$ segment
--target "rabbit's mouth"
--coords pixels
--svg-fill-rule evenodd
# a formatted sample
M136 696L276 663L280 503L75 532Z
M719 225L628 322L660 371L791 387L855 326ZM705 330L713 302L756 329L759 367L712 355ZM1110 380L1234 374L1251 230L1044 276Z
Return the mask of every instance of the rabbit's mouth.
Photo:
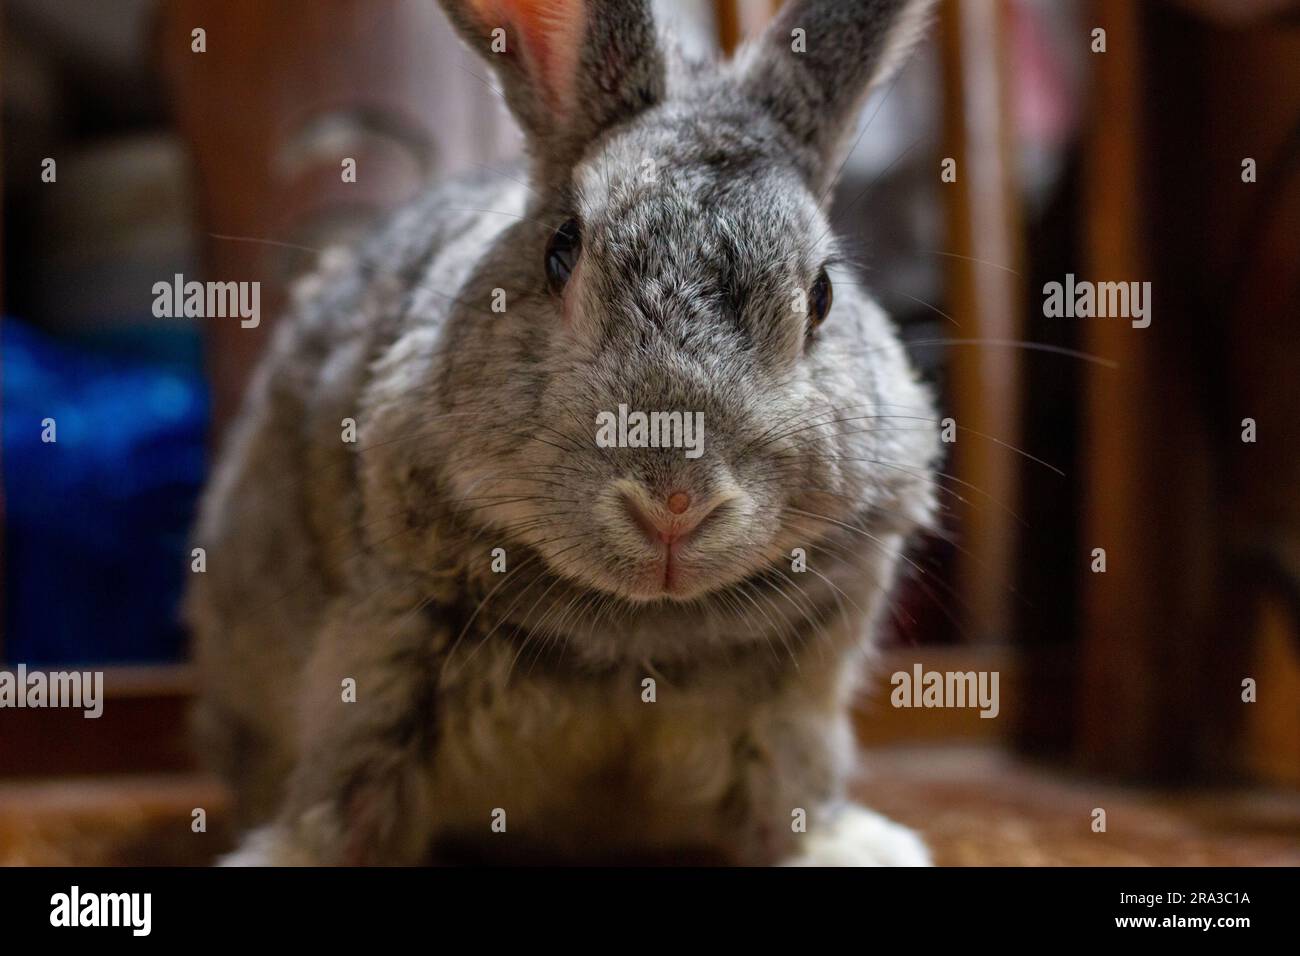
M693 542L707 535L720 518L724 520L731 505L728 499L715 499L700 505L694 505L688 492L678 491L669 495L665 508L646 508L635 495L625 494L622 499L624 512L631 524L643 535L653 557L651 567L637 578L636 591L650 591L653 597L677 598L694 596L699 589L700 570L692 560Z
M623 480L614 483L610 495L593 510L601 527L602 549L606 553L595 556L602 569L603 587L633 601L690 601L727 585L748 572L743 557L752 538L754 502L733 484L707 495L683 486L656 495L639 482Z
M671 546L664 548L661 556L642 571L631 576L624 588L631 598L643 600L667 600L684 601L696 598L714 589L714 576L707 570L684 560Z

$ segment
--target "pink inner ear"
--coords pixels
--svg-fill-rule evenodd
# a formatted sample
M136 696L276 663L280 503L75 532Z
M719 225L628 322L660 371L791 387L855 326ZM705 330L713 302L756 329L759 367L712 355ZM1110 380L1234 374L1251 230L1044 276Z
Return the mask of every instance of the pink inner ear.
M487 32L499 26L506 30L507 54L521 53L527 72L540 89L544 100L553 111L562 112L573 108L577 66L585 29L585 0L469 0Z

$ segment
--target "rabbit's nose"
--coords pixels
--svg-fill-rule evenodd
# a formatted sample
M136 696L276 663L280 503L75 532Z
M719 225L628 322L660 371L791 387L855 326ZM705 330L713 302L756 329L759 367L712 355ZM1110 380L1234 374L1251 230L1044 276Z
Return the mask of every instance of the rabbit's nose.
M666 497L662 506L657 503L642 504L630 496L624 496L624 505L632 521L652 544L678 545L693 535L708 516L715 510L715 506L701 507L691 512L692 497L687 491L674 491Z

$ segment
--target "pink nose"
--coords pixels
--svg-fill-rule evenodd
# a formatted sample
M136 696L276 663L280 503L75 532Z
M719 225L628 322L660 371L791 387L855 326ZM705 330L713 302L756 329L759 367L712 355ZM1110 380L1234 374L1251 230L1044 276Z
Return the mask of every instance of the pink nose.
M667 496L664 507L644 509L630 497L624 499L628 515L651 543L673 544L685 539L693 532L705 515L686 516L692 501L690 494L684 491L676 491Z

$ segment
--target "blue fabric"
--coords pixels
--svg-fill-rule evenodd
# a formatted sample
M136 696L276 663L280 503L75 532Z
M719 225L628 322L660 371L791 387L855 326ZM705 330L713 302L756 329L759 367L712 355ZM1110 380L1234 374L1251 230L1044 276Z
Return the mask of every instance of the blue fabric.
M12 318L0 324L0 379L3 385L3 483L5 506L5 623L3 657L36 665L175 660L184 648L177 612L184 575L189 573L187 538L205 471L210 399L197 361L145 363L95 352L44 335ZM42 442L42 419L54 418L57 442Z

